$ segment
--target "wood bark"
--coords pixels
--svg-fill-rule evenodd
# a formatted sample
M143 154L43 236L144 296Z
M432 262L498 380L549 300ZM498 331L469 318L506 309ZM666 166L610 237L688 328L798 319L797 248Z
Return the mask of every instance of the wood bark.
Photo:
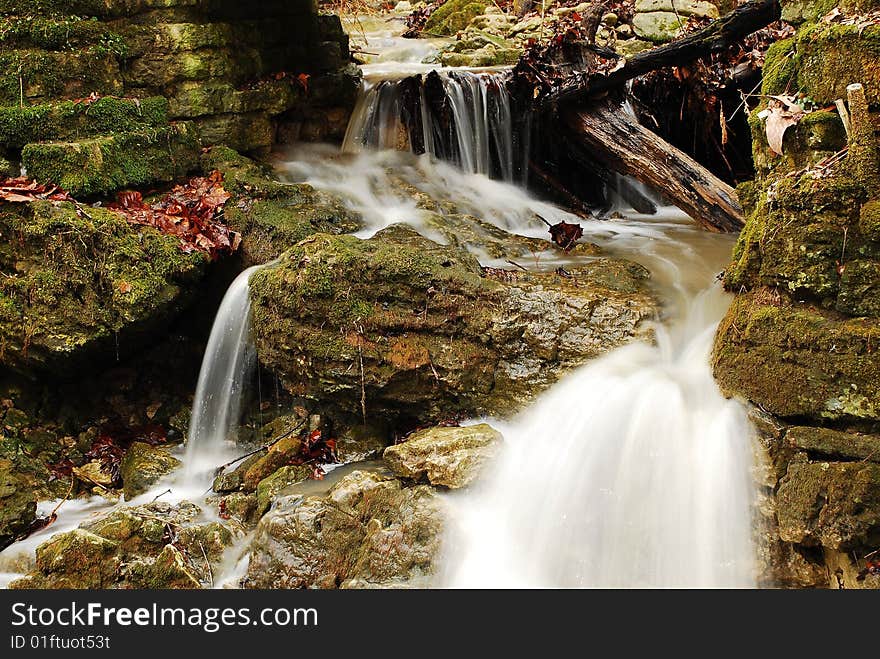
M743 213L734 189L686 154L639 124L621 108L608 103L600 103L587 108L563 110L562 119L572 139L580 142L594 159L607 168L635 179L661 192L672 202L707 230L718 232L735 232L743 227Z
M547 96L545 102L568 103L584 102L592 96L622 86L626 81L660 68L685 65L697 59L726 49L750 34L778 20L782 14L779 0L751 0L702 29L676 41L636 54L620 68L607 74L597 73L582 75L564 85L556 92Z

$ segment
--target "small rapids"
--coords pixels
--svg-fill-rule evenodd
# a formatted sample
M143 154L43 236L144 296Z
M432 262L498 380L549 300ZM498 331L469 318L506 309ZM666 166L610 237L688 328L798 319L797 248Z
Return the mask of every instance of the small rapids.
M490 420L506 437L500 458L478 487L447 495L450 512L438 586L459 587L747 587L755 585L752 515L754 504L752 432L742 405L723 397L713 379L709 360L714 332L730 301L713 278L728 262L734 238L700 231L683 213L667 207L650 217L619 206L624 215L612 220L584 220L534 196L512 182L523 179L529 144L519 139L500 71L443 70L435 74L420 61L437 49L433 42L405 41L385 33L365 37L366 47L386 50L365 69L365 85L342 148L298 144L276 158L281 175L339 196L365 223L359 237L367 237L394 223L406 222L431 239L446 243L450 237L437 229L437 217L470 215L507 232L547 239L547 227L539 220L580 223L586 240L647 267L666 314L654 327L655 342L629 344L575 370L514 418ZM208 519L217 516L213 506L203 506L215 469L237 455L234 442L253 377L255 355L250 333L249 279L257 268L250 268L233 281L217 313L198 381L187 444L180 452L184 466L132 501L114 505L99 497L65 503L58 521L0 555L0 587L27 568L27 555L48 538L119 506L189 499L202 506ZM247 567L246 536L229 549L214 586L235 586ZM594 257L563 254L549 245L521 265L547 272ZM512 267L504 260L476 253L484 266ZM50 511L58 502L45 502L40 512Z

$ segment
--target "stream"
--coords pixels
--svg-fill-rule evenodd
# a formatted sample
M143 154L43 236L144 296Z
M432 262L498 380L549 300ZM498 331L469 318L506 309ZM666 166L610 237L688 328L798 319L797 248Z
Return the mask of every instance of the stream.
M743 406L722 396L713 379L709 361L714 332L730 301L715 278L728 262L735 237L706 233L679 210L663 205L655 216L640 215L620 205L608 220L585 220L528 193L516 180L514 161L525 157L510 140L510 107L494 81L497 71L443 70L442 79L456 117L469 138L446 136L423 115L424 156L399 149L401 129L394 120L399 80L437 68L421 62L437 51L437 41L398 39L393 25L364 23L364 35L352 29L353 41L378 55L364 67L366 85L342 146L296 144L275 154L275 164L282 177L337 195L364 218L364 227L357 235L365 238L396 222L406 222L434 241L449 242L433 218L451 208L511 233L547 239L547 227L535 217L581 224L585 240L646 267L665 312L654 328L655 344L632 343L576 369L514 418L489 420L506 438L501 457L477 487L445 495L450 515L437 587L747 587L755 585L752 512L754 505L752 433ZM126 506L153 501L205 500L214 470L234 453L231 441L255 357L249 337L247 284L252 269L235 280L219 310L200 374L187 446L176 451L185 465ZM68 530L118 504L96 497L64 504L57 523L0 553L0 587L20 575L27 556L50 535ZM593 256L562 253L548 243L546 251L531 253L521 265L550 272ZM231 549L216 586L234 586L246 566L247 535ZM483 266L511 267L504 259L473 247ZM44 502L40 511L52 510L57 502Z

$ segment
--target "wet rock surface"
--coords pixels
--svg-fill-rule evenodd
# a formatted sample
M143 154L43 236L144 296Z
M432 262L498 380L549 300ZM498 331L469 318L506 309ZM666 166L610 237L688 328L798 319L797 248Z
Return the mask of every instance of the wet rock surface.
M176 505L155 502L143 506L119 508L72 531L57 534L37 548L35 570L26 576L10 584L10 588L26 589L33 588L107 589L112 588L178 588L190 589L212 586L214 570L239 532L233 525L200 521L201 509L187 501Z
M877 175L858 158L859 143L854 157L827 159L847 146L847 135L837 114L819 109L785 132L782 157L769 151L764 122L753 112L750 119L757 179L738 188L749 215L724 278L726 287L738 295L716 335L713 362L716 377L725 392L748 399L773 416L763 415L770 423L757 424L770 476L764 486L769 584L790 587L874 588L880 584L868 565L880 545L880 477L875 458L880 418L877 343L880 331L876 302L876 271L880 254L874 225ZM820 107L827 99L840 98L848 84L861 82L872 99L877 92L874 25L862 32L817 19L827 13L801 3L784 3L784 15L800 26L795 36L772 45L766 56L763 94L783 94L794 85ZM854 123L874 121L872 114L853 118ZM868 140L868 151L876 159L876 144ZM843 20L848 23L849 9L843 8Z
M549 273L484 272L468 253L432 242L403 225L394 225L366 241L346 236L315 235L284 254L278 265L255 274L251 284L256 342L260 361L279 376L290 393L312 399L339 413L376 415L380 418L442 419L451 415L510 411L577 364L635 338L647 336L642 322L654 316L658 307L646 289L648 274L641 266L614 259L599 259L565 277Z
M416 585L429 579L435 568L442 528L442 509L432 488L422 485L407 487L393 476L379 472L355 471L338 483L325 496L307 496L295 495L279 498L272 509L259 523L253 543L248 571L242 585L251 588L297 588L308 587L335 588Z
M432 485L455 489L467 486L475 480L486 466L498 453L503 439L500 433L485 423L471 426L446 428L432 428L413 433L403 442L385 449L382 460L397 477L419 481L425 480Z

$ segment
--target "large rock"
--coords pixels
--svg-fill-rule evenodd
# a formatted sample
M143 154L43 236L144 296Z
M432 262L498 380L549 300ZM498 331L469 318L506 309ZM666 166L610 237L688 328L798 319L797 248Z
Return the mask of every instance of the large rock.
M880 465L872 463L831 463L827 462L805 463L799 462L790 464L787 475L780 485L777 496L777 510L780 537L785 541L807 545L819 545L833 549L847 549L856 546L875 546L880 543Z
M201 253L184 254L177 239L147 227L133 228L120 215L97 207L81 213L69 203L38 202L25 204L0 204L0 271L4 277L0 295L0 365L24 372L50 371L57 375L66 375L87 364L92 370L102 362L126 356L143 344L145 332L160 331L188 305L207 262Z
M37 502L32 490L24 480L15 473L13 463L8 460L0 460L0 550L28 527L35 518Z
M826 420L880 420L880 360L876 357L880 342L880 322L876 319L843 317L810 304L796 304L783 295L768 289L759 289L737 297L719 328L714 349L713 364L716 378L725 392L741 395L776 415L812 419L818 422Z
M412 434L404 442L384 449L383 458L389 469L399 477L416 480L426 479L430 484L448 487L454 489L467 486L477 478L486 465L497 454L503 437L487 423L464 427L442 427L426 429Z
M123 481L123 489L125 498L129 500L147 491L158 479L179 467L181 463L178 459L172 456L167 448L154 446L143 442L134 442L126 453L120 465L120 470Z
M173 506L159 501L142 506L120 508L82 525L76 530L55 535L37 548L36 569L9 587L50 589L67 588L134 588L157 589L199 588L212 585L214 573L223 559L226 550L241 532L233 523L200 522L201 510L187 501Z
M670 11L654 11L645 13L638 13L633 18L633 27L636 35L648 41L658 44L669 42L677 38L686 22L683 18Z
M635 7L635 13L659 12L657 11L677 13L682 16L693 16L714 19L719 17L719 11L717 6L711 2L700 0L637 0Z
M270 513L261 519L253 541L248 572L242 585L249 588L360 587L406 585L425 585L435 569L442 529L441 508L431 488L425 486L405 487L398 479L380 473L356 471L343 478L324 496L293 495L279 499Z
M594 259L565 277L554 274L483 270L467 252L433 243L406 226L395 225L364 241L351 236L316 235L287 252L275 267L256 272L251 281L254 333L260 360L280 377L290 392L320 401L328 409L361 416L362 412L395 420L443 420L456 413L471 415L514 410L573 366L647 333L642 321L654 316L657 307L646 288L648 273L641 266L615 259Z

